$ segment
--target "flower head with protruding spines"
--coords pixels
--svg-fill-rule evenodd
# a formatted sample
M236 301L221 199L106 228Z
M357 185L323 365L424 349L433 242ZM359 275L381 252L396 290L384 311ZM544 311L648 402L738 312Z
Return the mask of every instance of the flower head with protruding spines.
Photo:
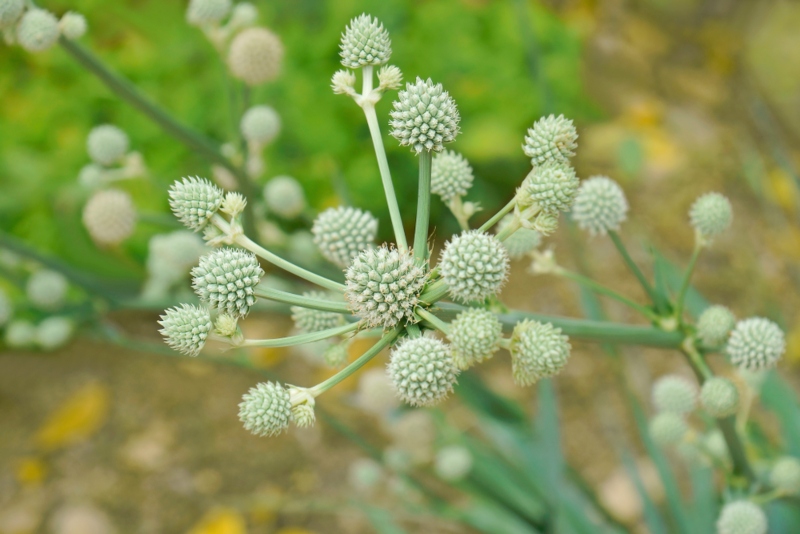
M618 183L605 176L593 176L582 182L578 189L572 209L572 216L580 228L586 230L592 235L604 235L609 231L615 231L619 229L621 223L625 221L629 207L623 191Z
M701 389L700 396L701 405L713 417L720 418L735 414L739 406L739 394L736 385L731 381L725 378L719 377L714 377L705 381Z
M400 69L393 65L383 65L377 74L379 85L378 90L382 91L398 89L402 84L403 75Z
M534 168L528 175L523 182L518 193L518 203L525 208L535 203L545 212L569 211L573 204L580 183L573 168L567 164L550 161Z
M239 418L244 425L245 429L258 436L276 436L288 428L292 417L292 404L289 391L278 383L274 382L258 383L243 396L242 401L239 405Z
M344 324L344 317L339 313L296 306L291 306L292 319L296 328L302 332L309 333L319 332L325 330L335 328ZM311 291L303 294L303 296L320 300L332 300L330 296L323 292L319 291Z
M451 323L448 336L453 350L453 358L456 365L459 369L464 370L491 357L494 352L498 350L502 336L502 326L495 314L487 310L478 308L470 308L460 313Z
M378 231L378 220L369 212L350 207L339 207L328 209L319 214L313 224L311 231L314 237L314 242L318 247L323 257L341 267L347 267L360 252L373 246Z
M276 79L280 73L283 61L284 51L283 45L278 37L269 30L259 27L252 27L244 30L235 36L230 45L227 60L228 66L233 76L251 86L259 85Z
M734 365L752 371L770 368L776 365L778 361L782 356L786 348L785 334L774 322L764 318L754 317L740 321L736 325L729 338L725 350Z
M180 221L191 230L198 231L205 227L209 220L219 209L224 199L222 190L204 178L192 177L186 177L179 181L174 182L169 191L169 203L173 212Z
M418 77L415 83L407 83L405 90L399 92L398 98L393 104L390 125L393 130L389 133L398 140L402 146L408 146L418 154L424 150L440 152L444 149L444 144L454 141L460 131L459 126L460 116L454 100L443 88L441 84L434 84L430 79L424 80Z
M551 324L530 320L526 320L516 324L511 339L510 349L512 361L512 371L514 380L518 385L525 386L531 385L541 379L553 376L559 373L566 364L569 358L571 349L569 338L561 333L561 329L555 327Z
M532 128L528 129L528 134L524 139L523 150L526 156L530 157L533 166L538 166L549 162L568 163L569 159L574 156L577 143L578 134L571 120L567 119L562 115L557 116L551 115L542 118L535 122Z
M129 147L129 140L127 134L119 128L109 123L94 127L87 136L87 151L90 157L95 163L106 166L111 165L121 160L127 152Z
M400 398L405 402L413 406L431 406L446 398L452 390L459 372L452 358L450 348L440 340L429 337L419 337L417 338L407 338L399 343L392 352L388 370L389 376Z
M158 322L162 327L159 332L163 335L168 345L175 350L189 356L197 356L201 351L212 328L212 323L208 309L188 304L182 304L173 308L167 309Z
M61 33L66 39L75 40L83 36L87 30L87 24L86 19L82 14L74 12L66 12L59 21L59 26Z
M433 156L431 175L431 192L441 197L444 202L448 202L456 197L464 197L472 186L474 178L473 170L468 161L460 154L454 151L445 150Z
M127 192L117 189L107 189L96 192L89 200L84 207L82 217L83 223L93 241L99 245L116 245L121 243L133 234L136 225L137 215L136 209L130 196Z
M653 386L652 393L653 402L657 410L661 412L671 412L681 414L685 414L690 412L694 409L697 398L697 388L692 382L680 376L674 375L667 375L657 380Z
M190 0L186 13L187 22L192 25L199 26L207 25L221 22L227 16L231 9L232 5L232 0Z
M22 16L17 25L16 32L17 40L22 48L30 52L40 52L48 49L54 45L57 41L60 33L58 24L58 20L53 14L46 10L33 8L35 9L28 9Z
M292 420L298 428L308 428L313 426L316 420L314 406L307 403L303 403L292 407L291 414L292 412Z
M391 41L388 32L378 20L365 13L351 20L350 24L342 35L340 45L341 62L343 66L353 69L369 66L383 65L391 58Z
M682 441L686 435L689 429L687 424L680 414L673 412L663 412L658 414L650 421L649 430L650 436L657 445L661 447L667 447L676 445Z
M245 140L262 146L268 144L276 137L280 130L281 126L281 122L280 117L273 107L263 105L250 107L243 115L240 124L240 130Z
M767 534L768 526L768 521L766 516L762 509L757 505L747 500L739 500L727 504L723 507L716 524L717 534Z
M192 269L193 287L200 299L211 307L236 317L246 316L256 300L255 289L264 273L259 264L255 255L244 250L232 248L221 248L201 257L199 265Z
M451 295L454 299L464 302L478 301L496 295L505 281L509 270L509 260L507 251L495 236L475 230L464 232L452 238L445 246L439 264L439 269Z
M698 235L707 243L727 229L730 225L732 220L732 208L729 200L724 196L718 193L713 192L702 195L698 198L691 207L689 215L691 224L695 229Z
M6 29L12 27L19 19L25 10L25 0L0 0L0 30Z
M736 322L735 316L727 307L719 305L714 305L705 309L697 320L697 335L704 345L711 347L716 347L723 344L734 327Z

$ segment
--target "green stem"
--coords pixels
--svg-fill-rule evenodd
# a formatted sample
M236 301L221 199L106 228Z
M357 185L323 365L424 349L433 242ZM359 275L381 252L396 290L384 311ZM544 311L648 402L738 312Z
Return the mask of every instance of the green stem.
M680 323L682 323L683 311L685 297L689 287L692 274L696 264L699 255L702 249L702 244L698 241L695 246L684 275L679 293L677 298L675 316Z
M427 150L423 150L419 155L419 178L418 201L416 219L414 243L414 254L416 259L423 264L427 261L429 252L427 243L430 214L431 178L432 154Z
M397 327L387 333L374 345L361 356L333 376L321 383L311 388L311 394L316 397L338 384L356 372L395 340L401 332L401 328Z
M414 311L418 316L427 322L435 328L439 330L445 334L445 335L449 335L450 327L447 323L443 321L435 315L427 310L423 308L418 308Z
M598 293L603 294L616 300L624 304L637 311L653 322L657 322L660 318L651 310L633 301L611 289L596 282L587 277L581 275L564 269L559 269L556 274L572 280L583 285L588 288Z
M352 323L339 327L325 330L318 332L310 333L280 338L255 340L247 339L239 343L232 343L235 347L286 347L321 341L328 338L346 334L358 329L358 323Z
M427 304L432 304L442 299L448 292L449 288L443 279L439 279L428 286L420 295L419 300Z
M518 218L514 218L512 222L506 226L499 232L497 234L497 239L503 242L511 236L518 230L522 227L521 222Z
M456 219L462 231L469 231L469 225L468 218L464 215L463 200L460 196L456 196L447 203L448 208Z
M479 228L479 232L486 232L490 229L496 224L507 214L513 209L516 203L516 195L499 211Z
M325 300L302 296L260 285L255 288L255 295L259 297L274 301L322 311L328 311L336 313L349 314L351 313L346 303Z
M638 267L629 254L625 246L617 232L609 229L608 234L620 254L631 272L633 273L654 304L657 304L659 300L652 286Z

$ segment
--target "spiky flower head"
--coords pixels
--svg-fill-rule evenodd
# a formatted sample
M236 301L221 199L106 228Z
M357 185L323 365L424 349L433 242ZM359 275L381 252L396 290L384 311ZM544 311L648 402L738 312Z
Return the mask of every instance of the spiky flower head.
M219 314L214 324L214 329L216 333L224 337L232 337L238 333L238 319L225 313Z
M618 183L605 176L594 176L582 182L577 192L572 210L573 218L581 229L587 230L591 235L604 235L611 230L616 231L626 219L629 206L623 191Z
M488 310L477 308L470 308L460 313L451 323L448 336L453 350L453 361L460 370L466 370L473 365L491 357L499 347L502 334L502 325L494 314Z
M405 90L399 92L398 98L393 104L390 125L393 130L389 133L398 140L402 146L409 146L418 154L424 150L440 152L444 149L444 144L454 141L460 131L459 126L460 116L455 102L439 83L435 85L430 79L424 80L418 77L415 83L407 83Z
M378 71L379 90L385 91L398 89L402 84L402 80L403 78L401 70L397 67L393 65L385 65Z
M344 318L340 313L319 310L297 306L291 306L292 319L296 328L301 331L307 333L312 333L338 327L344 325ZM333 299L325 293L320 291L311 291L303 294L303 296L320 300L332 301Z
M464 197L472 186L474 178L473 170L468 161L460 154L454 151L445 150L433 156L431 175L431 192L440 196L443 201L447 202L456 197Z
M264 187L263 192L264 199L268 209L283 218L290 219L297 217L302 213L306 206L306 201L303 189L299 182L295 178L288 176L276 176L269 181Z
M762 509L757 505L749 501L743 500L727 503L723 508L717 520L716 526L717 530L717 534L767 534L768 528L768 521L766 516Z
M722 344L727 338L736 323L736 319L734 315L727 307L719 305L714 305L705 309L700 316L697 323L697 335L704 345L711 347L716 347Z
M464 232L452 238L445 246L439 264L440 273L448 286L450 295L455 299L464 302L478 301L496 295L507 277L510 263L506 249L495 236L475 230Z
M519 385L524 386L531 385L541 379L553 376L560 372L566 364L570 355L571 348L568 337L562 334L560 328L556 328L552 324L529 320L525 320L516 324L512 335L510 348L514 381Z
M691 224L699 235L707 242L724 231L730 226L732 219L732 208L729 200L724 196L715 192L702 195L698 198L691 207L689 214Z
M735 414L739 405L739 394L735 384L726 378L718 377L714 377L707 380L702 386L700 396L700 400L703 407L711 416L719 418Z
M98 164L107 166L115 163L122 159L128 151L129 145L129 140L127 134L119 128L109 123L94 127L87 136L87 150L88 154L93 161Z
M288 428L292 417L292 405L289 391L277 382L258 383L243 396L242 401L239 405L239 418L247 431L259 436L276 436Z
M316 419L313 405L308 403L303 403L292 407L291 412L292 416L292 420L298 428L307 428L312 427L315 423Z
M661 412L654 417L650 422L649 429L649 433L654 442L659 446L665 448L671 446L676 445L682 441L688 432L688 426L682 416L674 412Z
M569 164L549 161L530 171L520 187L517 198L521 206L526 207L536 203L546 212L569 211L573 204L580 183L573 168Z
M550 116L541 118L533 124L532 128L528 129L528 134L524 139L523 150L526 156L531 157L531 162L534 167L550 162L561 163L568 163L569 159L575 155L578 135L572 121L561 115L557 117L551 114Z
M341 70L336 71L332 77L331 86L334 94L345 94L354 97L358 95L355 90L356 76L352 71L340 69Z
M26 348L31 346L35 343L37 330L35 325L28 320L20 319L14 319L5 327L4 340L7 346L11 348Z
M180 181L174 182L169 191L169 204L176 217L186 226L194 231L198 231L204 228L210 219L219 209L224 199L222 190L204 178L194 177L185 177Z
M391 55L391 41L388 32L378 20L365 13L352 20L342 35L340 45L341 64L348 68L354 69L369 65L381 65L387 62Z
M59 22L60 33L67 39L74 40L81 38L87 32L87 23L85 18L82 14L70 11L63 15Z
M212 323L208 309L204 307L199 307L189 304L182 304L175 307L167 309L158 322L163 327L159 331L164 337L166 342L172 349L189 356L197 356L201 351L212 328Z
M241 193L235 192L227 192L219 210L232 217L236 217L243 212L247 204L246 198Z
M784 333L775 323L765 318L755 317L742 320L737 323L728 340L725 350L734 365L750 371L755 371L773 367L783 355L786 345Z
M788 494L795 494L800 493L800 460L794 457L789 456L785 456L778 459L773 465L770 471L769 479L770 483L775 489Z
M378 231L378 221L370 212L350 207L339 207L328 209L319 214L315 220L311 230L315 242L324 258L341 267L347 267L360 252L373 246Z
M36 328L35 342L42 350L54 350L63 346L68 342L73 332L75 326L72 320L66 317L56 316L50 316L41 321Z
M718 462L726 465L730 463L730 456L725 438L721 431L717 428L706 434L703 438L702 443L704 451L713 459Z
M384 246L364 250L355 258L345 274L346 283L345 298L352 312L370 327L390 328L402 322L415 320L413 311L419 300L419 296L428 278L428 273L417 264L410 252L401 252Z
M33 8L35 9L28 9L22 16L17 26L16 31L17 40L22 48L30 52L40 52L48 49L55 44L59 36L59 31L58 20L53 14L46 10Z
M434 470L441 479L448 481L455 481L463 479L471 470L474 462L473 457L469 450L462 445L452 445L443 448L437 451L434 463Z
M25 0L0 0L0 30L12 27L20 17L25 9Z
M255 289L264 273L259 264L255 255L240 249L230 248L223 248L214 251L200 258L199 265L193 268L191 272L193 279L193 288L202 301L210 306L235 317L241 317L246 316L256 300Z
M559 221L558 219L559 213L558 211L540 211L531 224L532 229L535 230L544 236L549 236L557 230Z
M227 60L228 66L233 76L251 86L259 85L276 79L280 73L284 52L283 44L275 34L264 28L254 27L243 30L233 40L230 45Z
M89 200L84 207L82 217L83 223L93 241L99 245L118 245L133 234L137 219L136 209L130 196L127 192L117 189L108 189L96 192Z
M262 145L268 144L276 137L280 130L281 126L280 116L272 107L264 105L250 107L244 114L240 123L240 129L245 140Z
M670 412L680 414L685 414L690 412L694 409L697 398L697 389L694 383L678 375L667 375L657 380L654 384L652 390L652 397L654 405L659 412Z
M29 301L36 307L46 310L55 310L61 306L66 298L68 289L68 281L63 275L55 271L45 269L41 269L33 273L28 279L26 286L26 294Z
M450 347L441 341L431 337L420 337L416 338L406 338L397 345L392 352L388 368L388 374L400 399L413 406L431 406L446 398L453 388L459 372L452 358Z
M186 14L187 22L192 25L196 26L200 26L218 23L227 16L231 9L232 5L232 0L190 0Z
M330 345L323 353L323 358L326 364L327 365L332 368L340 368L346 363L349 356L348 349L348 341L343 342Z
M522 227L519 228L502 242L508 253L510 259L518 259L537 248L541 244L542 236L539 231ZM506 228L514 221L514 214L509 214L503 218L498 226L498 233L502 232Z

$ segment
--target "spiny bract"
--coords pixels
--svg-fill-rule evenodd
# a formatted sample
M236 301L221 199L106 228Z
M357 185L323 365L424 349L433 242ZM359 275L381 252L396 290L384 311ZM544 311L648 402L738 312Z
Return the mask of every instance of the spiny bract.
M502 334L502 326L495 314L487 310L478 308L471 308L460 313L450 325L450 331L448 335L453 351L453 358L456 365L460 370L465 370L473 365L491 357L498 348Z
M690 220L691 224L699 234L707 240L712 238L720 234L730 226L732 219L732 208L728 199L724 196L718 193L713 192L702 195L698 198L691 207L690 212Z
M668 375L657 380L653 386L652 393L653 402L656 408L660 412L671 412L680 414L684 414L692 411L695 407L697 396L697 388L692 382L680 376L674 375Z
M292 319L296 328L301 331L307 333L312 333L338 327L344 325L344 317L339 313L296 306L291 306ZM323 292L319 291L311 291L303 294L303 296L320 300L333 300L330 296Z
M682 416L674 412L663 412L658 414L650 421L649 428L649 433L654 442L661 447L667 447L675 445L682 441L688 431L688 426Z
M59 37L59 33L58 19L51 13L42 9L28 9L21 18L17 26L16 31L17 39L21 47L30 52L38 52L46 50L55 44Z
M190 0L186 15L188 23L194 25L205 25L219 22L230 12L232 4L232 0Z
M290 219L297 217L306 209L306 201L303 189L299 182L295 178L288 176L276 176L269 181L264 187L263 192L264 199L268 209L283 218Z
M515 382L519 385L524 386L531 385L541 379L553 376L560 372L566 364L570 355L571 347L567 336L561 334L561 329L555 327L551 324L530 320L525 320L516 325L512 335L510 349L512 361L512 372Z
M720 418L735 414L739 405L739 394L735 384L726 378L718 377L714 377L706 380L701 389L700 398L701 404L708 413L714 417Z
M345 274L346 281L345 298L354 314L365 322L367 326L390 328L404 321L414 322L413 311L418 302L420 293L428 278L426 271L416 263L410 252L403 253L395 249L390 249L385 245L375 249L368 249L363 251L355 258Z
M249 108L244 114L240 123L240 129L245 140L263 145L269 143L276 137L280 130L281 124L280 116L272 107L264 105L260 105Z
M133 234L135 228L137 217L136 209L130 196L127 192L117 189L109 189L96 192L89 200L84 207L82 217L84 225L94 242L100 245L116 245L122 242Z
M88 154L93 161L98 164L107 166L119 161L127 153L129 146L129 140L127 134L122 130L114 125L104 124L93 128L87 136L87 150Z
M783 355L786 345L784 333L774 322L764 318L755 317L739 321L736 325L730 336L725 350L734 365L747 370L754 371L773 367Z
M532 128L528 129L528 134L524 139L523 150L526 156L530 157L533 166L538 166L548 162L566 163L570 158L574 156L577 143L578 134L571 120L567 119L562 115L557 116L551 115L542 118L535 122Z
M625 221L629 207L622 188L614 181L604 176L595 176L583 181L578 189L572 209L572 216L580 228L586 230L592 235L604 235L609 231L619 229L621 223Z
M162 328L159 332L163 335L168 345L175 350L189 356L197 356L201 351L212 328L212 324L208 308L186 304L182 304L176 307L167 309L159 322Z
M418 77L415 83L407 83L405 90L399 92L398 98L393 104L390 125L393 130L389 133L398 140L402 146L410 146L417 154L425 150L438 152L444 149L444 144L454 141L459 132L460 116L455 102L443 88L441 84L434 85L430 79L424 80Z
M431 176L431 192L441 197L443 201L447 202L456 197L462 197L467 194L472 185L474 177L472 168L467 160L459 153L449 150L445 150L433 156Z
M194 267L191 272L193 279L193 288L202 301L212 307L236 317L246 316L256 300L255 289L264 273L259 264L254 254L236 248L223 248L214 251L202 257L198 266Z
M716 347L724 343L732 329L734 328L736 321L734 314L724 306L718 305L714 305L705 309L701 314L697 322L697 335L704 345L711 347Z
M498 293L507 276L509 268L509 260L507 251L495 236L475 230L471 230L453 237L446 245L441 255L439 269L451 295L454 299L464 302L483 300Z
M381 65L387 62L391 55L391 41L388 32L379 21L366 14L362 14L351 21L350 25L346 27L345 31L342 35L340 45L341 62L343 66L354 69L369 65Z
M369 212L350 207L339 207L328 209L319 214L313 224L311 231L314 237L314 241L323 257L341 267L349 266L353 259L362 251L373 246L378 228L378 220Z
M389 376L398 394L403 401L413 406L431 406L443 400L452 390L459 372L451 356L450 347L438 339L427 337L407 338L399 343L392 352L388 370Z
M186 177L179 181L174 182L169 191L169 203L173 212L180 221L191 230L198 231L204 228L209 220L219 209L224 199L222 190L204 178L192 177Z
M239 405L239 418L244 425L245 429L258 436L273 436L279 434L288 428L292 417L292 410L290 394L281 384L271 382L257 384L244 395L242 401Z
M536 203L546 212L569 211L574 201L579 185L579 181L573 168L567 164L555 162L548 162L536 167L527 175L521 186L518 196L519 203L526 207Z
M717 530L717 534L767 534L768 524L767 517L759 506L749 501L743 500L728 503L724 506L719 516L716 524Z
M275 34L264 28L255 27L243 30L233 40L229 48L227 63L233 76L251 86L259 85L276 79L280 73L284 52L283 44Z

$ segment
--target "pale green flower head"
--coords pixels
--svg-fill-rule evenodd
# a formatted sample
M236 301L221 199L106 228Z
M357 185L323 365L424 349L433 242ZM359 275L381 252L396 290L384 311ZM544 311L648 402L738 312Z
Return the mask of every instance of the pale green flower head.
M35 306L41 309L50 311L55 310L62 306L66 298L69 285L67 279L61 274L55 271L44 269L40 269L32 274L28 279L26 286L26 292L28 300Z
M379 85L378 89L382 91L398 89L402 84L403 75L400 69L393 65L383 65L378 73L378 79Z
M121 243L133 235L138 217L136 209L130 196L127 192L117 189L106 189L95 192L83 208L82 219L84 226L94 242L102 246L113 246Z
M695 201L690 210L690 221L692 225L705 242L709 242L715 237L722 233L730 226L732 219L732 208L729 200L724 196L718 193L713 192L702 195Z
M770 471L769 480L770 484L776 489L787 494L795 494L800 493L800 460L791 456L785 456L778 459L773 465Z
M784 333L775 323L765 318L754 317L740 321L736 325L729 338L725 350L732 363L738 367L751 371L756 371L770 368L775 366L785 352L786 344Z
M257 21L258 17L258 10L255 5L249 2L239 2L233 8L229 24L230 27L237 29L243 28L254 25Z
M79 184L87 189L95 189L100 187L106 183L106 170L101 166L95 163L90 163L83 166L79 172L78 179Z
M454 141L460 131L459 126L460 116L455 102L439 83L435 85L430 79L424 80L418 77L415 83L406 83L406 90L400 91L391 111L390 134L398 140L402 146L408 146L418 154L424 150L439 152L444 149L444 144Z
M605 176L594 176L582 182L577 192L572 210L572 216L580 228L587 231L592 235L605 235L609 230L617 231L622 223L626 220L629 207L624 192L618 183Z
M560 328L556 328L552 324L530 320L526 320L516 324L512 335L510 348L514 381L519 385L524 386L532 385L540 379L554 376L562 370L569 359L571 348L568 337L562 334Z
M344 325L344 320L343 315L333 312L319 310L297 306L291 306L291 316L296 328L302 332L307 333L312 333L338 327ZM320 291L311 291L303 294L303 296L320 300L331 301L333 300L330 295Z
M428 273L416 263L411 252L401 252L384 245L378 248L364 250L355 258L345 274L346 283L345 298L351 311L369 327L391 328L401 323L414 321L414 308L419 301L419 296L428 278Z
M174 182L169 191L169 204L176 217L186 226L190 229L196 231L202 230L207 224L209 220L220 208L224 199L222 190L204 178L194 177L186 177L179 181Z
M37 329L35 325L29 321L21 319L15 319L7 324L4 333L4 340L7 346L14 349L29 348L35 344L36 340Z
M218 23L227 16L231 9L232 5L232 0L190 0L186 13L187 22L192 25L197 26L203 26Z
M391 58L391 41L388 32L378 20L366 14L362 14L351 21L342 35L340 45L341 64L347 68L356 69L365 66L383 65Z
M451 323L448 338L453 349L453 358L456 365L459 369L464 370L491 357L498 349L502 334L502 325L494 314L488 310L477 308L469 308L458 315Z
M235 36L228 50L227 64L232 75L250 86L257 86L275 80L281 72L284 50L281 40L273 33L265 28L253 27L242 31Z
M346 340L345 342L332 344L323 352L323 359L328 367L335 368L343 367L347 361L349 356L348 349L348 343Z
M197 356L201 351L213 327L208 309L188 304L182 304L166 310L158 323L163 327L159 332L163 335L168 346L181 353L190 356Z
M88 154L93 161L100 165L108 166L118 162L125 156L129 148L129 139L126 133L118 127L108 124L104 124L93 128L88 135L87 140L87 150Z
M68 342L71 337L75 327L73 321L66 317L54 316L44 318L36 328L35 344L44 350L54 350L63 346Z
M739 500L727 504L723 507L716 524L717 530L717 534L767 534L768 528L768 521L766 516L762 509L757 505L749 501L743 500Z
M51 12L41 9L28 9L21 18L16 29L16 34L17 40L21 47L30 52L40 52L49 49L57 42L59 35L58 19Z
M193 287L200 299L211 307L235 317L245 317L256 302L255 289L264 273L255 255L244 250L233 248L222 248L214 251L200 258L199 265L192 269Z
M434 470L441 479L448 481L457 481L462 479L469 474L473 465L473 459L472 455L468 449L461 445L450 445L437 451L434 463Z
M697 326L697 335L704 345L711 347L717 347L723 344L734 327L736 322L735 316L726 306L714 305L705 309L698 319Z
M265 382L253 387L244 395L240 404L239 418L246 430L258 436L275 436L288 429L292 416L292 404L289 391L279 384L274 382Z
M688 426L682 416L673 412L663 412L656 415L650 422L649 429L649 433L654 442L659 446L664 448L676 445L682 441L688 432Z
M495 236L475 230L464 232L452 238L445 246L440 258L439 269L451 296L455 299L462 302L480 301L497 294L507 278L510 263L506 249Z
M445 399L453 389L459 372L451 356L451 348L438 339L427 337L407 338L397 344L392 352L388 368L388 374L399 397L405 402L413 406L432 406Z
M537 230L521 227L508 237L502 242L508 253L510 259L519 259L535 249L541 244L542 234ZM498 226L498 233L502 232L514 219L514 215L511 214L504 217Z
M571 120L567 119L562 115L557 116L551 115L540 119L533 124L532 128L528 129L528 134L524 139L523 150L526 156L531 157L531 162L534 167L548 163L555 163L568 164L570 158L574 156L577 143L578 134Z
M238 333L238 319L226 313L218 314L218 316L214 324L214 329L217 334L224 337L232 337Z
M272 178L264 187L263 192L263 196L268 209L279 216L286 219L292 219L302 214L306 207L306 198L302 187L298 181L292 177L283 175Z
M573 204L580 183L573 168L567 164L549 161L534 168L523 181L518 194L518 201L522 207L526 207L536 203L546 212L569 211Z
M86 33L88 25L86 19L82 14L70 11L64 14L59 22L59 26L61 33L66 39L75 40L81 38Z
M245 140L256 143L260 145L265 145L271 142L279 133L281 126L280 116L272 107L264 105L260 105L249 108L244 114L240 123L240 129Z
M661 378L654 383L652 391L653 402L656 408L660 412L671 412L679 414L685 414L690 412L694 409L697 399L697 389L694 383L680 376L674 375L668 375Z
M454 151L445 150L433 156L431 175L431 192L441 197L444 202L448 202L456 197L464 197L471 187L474 179L473 170L468 161L460 154Z
M314 241L323 257L329 261L340 267L347 267L359 253L373 246L378 230L378 221L370 212L350 207L338 207L328 209L319 214L315 220L311 230Z
M706 380L701 389L700 398L701 404L706 411L713 417L720 418L735 414L739 406L739 395L738 390L734 383L725 378L719 377L715 377L710 379Z
M19 19L22 15L25 9L25 0L0 0L0 30L11 28Z

